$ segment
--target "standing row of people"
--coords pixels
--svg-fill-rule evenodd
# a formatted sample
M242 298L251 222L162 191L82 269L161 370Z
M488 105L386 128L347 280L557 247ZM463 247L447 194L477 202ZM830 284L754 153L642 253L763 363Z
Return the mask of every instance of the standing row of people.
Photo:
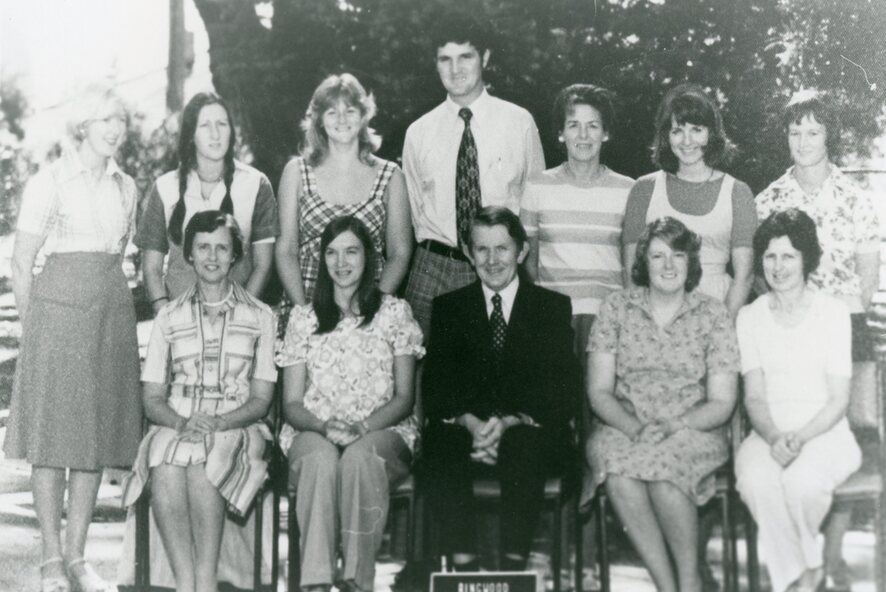
M712 496L712 474L729 456L722 428L735 407L739 353L753 432L736 459L740 492L756 516L780 525L761 532L776 589L812 590L822 578L822 554L814 540L836 486L849 472L828 473L814 462L814 450L828 438L857 453L844 418L848 395L845 306L853 313L853 358L870 370L871 346L863 341L863 315L876 285L878 228L872 204L829 162L839 129L826 104L815 95L790 104L784 121L794 166L755 201L748 187L723 171L732 152L716 103L696 85L681 85L667 93L656 118L652 157L661 170L634 182L600 163L602 148L615 128L612 93L590 85L570 85L555 101L554 123L567 156L564 164L545 171L538 131L528 111L488 94L482 77L491 54L476 22L444 22L435 33L436 66L448 98L407 129L402 171L372 154L379 144L368 125L375 109L372 98L351 75L330 76L315 92L304 121L305 150L285 168L276 201L268 178L233 158L235 137L229 110L216 95L199 94L182 113L178 169L158 178L140 217L134 241L142 249L146 290L156 316L138 400L135 319L120 262L126 239L135 228L136 188L112 161L125 129L122 105L112 92L90 90L70 126L72 146L28 184L18 224L12 280L24 330L5 451L9 457L29 459L43 542L42 586L50 591L111 589L82 558L102 468L136 462L123 497L131 503L151 478L153 507L179 590L214 590L226 534L225 508L243 514L264 476L265 416L273 384L273 313L257 299L275 265L293 309L275 360L284 370L285 445L296 490L305 589L331 587L339 537L344 558L343 585L370 590L390 485L406 475L416 449L419 425L413 413L416 359L428 352L421 390L428 420L424 443L432 506L444 520L441 548L461 570L477 566L473 520L451 520L474 513L469 477L479 471L502 481L503 555L507 567L524 567L546 475L563 469L570 454L568 431L581 391L577 360L584 359L587 393L597 421L586 450L590 466L588 496L602 482L660 590L699 590L697 507ZM803 357L814 373L790 364L776 343L800 352L823 330L832 349ZM795 473L816 486L814 495L773 487ZM755 267L772 291L746 309ZM61 543L61 507L66 486L70 495L65 545ZM49 256L36 280L32 270L41 247ZM139 447L143 411L153 425ZM393 297L407 276L404 301Z

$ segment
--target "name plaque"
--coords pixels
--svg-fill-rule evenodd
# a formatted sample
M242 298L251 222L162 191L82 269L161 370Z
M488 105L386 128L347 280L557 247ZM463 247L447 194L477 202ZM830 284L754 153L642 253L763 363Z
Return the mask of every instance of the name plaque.
M448 573L435 573L431 574L430 592L536 592L539 588L538 574L534 572L453 572Z

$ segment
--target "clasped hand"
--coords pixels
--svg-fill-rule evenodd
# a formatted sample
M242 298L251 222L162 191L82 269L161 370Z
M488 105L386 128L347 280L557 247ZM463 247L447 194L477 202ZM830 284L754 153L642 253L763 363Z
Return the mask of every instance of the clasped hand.
M643 425L631 439L635 442L653 445L663 441L674 433L679 430L677 422L667 419L657 419Z
M210 415L202 411L198 411L189 417L180 430L182 439L193 442L201 440L208 434L228 429L227 423L222 417Z
M770 453L773 459L783 467L787 467L799 454L803 445L796 433L792 432L779 434L773 443L771 444Z
M469 427L473 440L473 450L471 454L471 460L489 465L493 465L497 464L498 447L501 437L505 429L504 419L494 416L489 418L485 423L481 421L477 421Z
M361 437L361 432L356 424L352 424L336 418L331 418L324 423L324 434L327 440L338 446L345 447Z

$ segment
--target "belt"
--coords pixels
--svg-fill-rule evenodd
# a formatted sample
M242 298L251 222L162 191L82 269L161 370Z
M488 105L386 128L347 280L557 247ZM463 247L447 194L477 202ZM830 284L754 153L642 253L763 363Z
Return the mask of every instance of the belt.
M470 261L460 249L451 247L437 241L428 239L420 243L419 246L424 248L429 252L455 260L470 263Z
M237 397L228 395L216 387L205 387L198 385L182 385L174 384L171 388L173 393L186 398L195 398L218 399L228 398L233 399Z

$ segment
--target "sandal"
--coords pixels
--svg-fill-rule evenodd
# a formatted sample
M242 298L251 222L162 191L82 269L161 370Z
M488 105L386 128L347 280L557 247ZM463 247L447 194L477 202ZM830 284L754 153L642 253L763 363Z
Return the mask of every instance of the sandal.
M119 592L116 585L108 582L101 578L90 564L82 557L68 563L67 568L68 576L74 585L74 589L80 592ZM82 566L82 572L78 574L73 573L76 566Z
M58 556L47 560L40 564L41 578L41 592L70 592L71 586L69 580L64 575L58 576L43 577L42 572L44 567L57 563L63 565L64 561L62 557Z

